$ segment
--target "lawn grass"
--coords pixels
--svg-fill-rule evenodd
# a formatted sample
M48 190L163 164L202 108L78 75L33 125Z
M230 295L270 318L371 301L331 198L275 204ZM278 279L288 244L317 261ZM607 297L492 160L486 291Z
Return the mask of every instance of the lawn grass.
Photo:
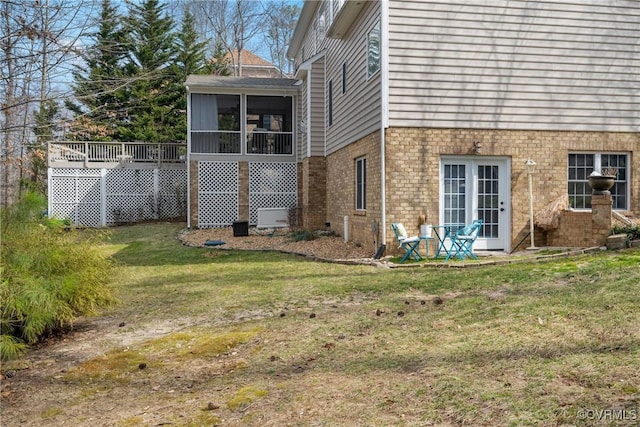
M175 425L198 425L206 420L223 425L471 425L476 426L639 425L640 414L640 250L605 252L541 262L459 269L384 269L313 262L298 256L278 253L232 251L180 246L175 237L180 225L148 224L114 229L103 249L120 264L114 282L121 305L108 315L126 324L127 346L115 347L102 357L86 361L64 376L95 406L106 395L125 398L135 395L135 405L122 403L121 425L171 423ZM135 338L139 332L155 328L159 331L155 337ZM136 368L146 360L146 369Z

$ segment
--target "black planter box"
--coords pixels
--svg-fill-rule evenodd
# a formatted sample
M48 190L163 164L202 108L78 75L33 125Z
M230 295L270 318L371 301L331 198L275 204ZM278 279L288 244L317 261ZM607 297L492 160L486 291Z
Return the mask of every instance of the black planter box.
M239 237L248 236L248 232L249 226L248 221L235 221L237 222L233 222L233 236L235 237Z

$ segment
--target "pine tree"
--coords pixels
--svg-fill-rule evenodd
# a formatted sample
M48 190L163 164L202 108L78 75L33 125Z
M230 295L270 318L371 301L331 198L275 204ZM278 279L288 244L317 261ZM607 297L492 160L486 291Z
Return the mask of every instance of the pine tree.
M180 30L177 37L177 54L175 63L180 72L180 76L184 82L189 74L207 74L211 71L205 60L206 56L205 52L208 40L200 42L195 26L195 18L189 9L186 7Z
M186 141L187 123L186 113L187 105L186 93L184 84L189 74L210 74L211 68L205 59L205 51L208 41L198 42L198 35L195 29L195 18L188 8L185 8L184 14L180 30L177 35L176 46L177 50L176 59L171 68L173 77L173 84L171 90L169 102L172 107L171 114L176 123L173 129L173 139Z
M215 49L212 57L208 60L208 64L211 74L222 76L228 76L232 75L231 62L228 55L223 43L220 39L217 39L215 45Z
M123 67L127 52L124 30L119 23L121 18L116 9L109 0L102 0L100 21L98 29L92 36L95 41L94 45L89 48L83 57L85 64L79 66L73 74L75 82L73 87L76 103L67 102L67 107L79 117L72 126L71 133L76 139L97 140L117 139L116 131L119 123L125 120L126 114L124 103L126 97L124 89L128 81Z
M127 86L127 124L120 124L117 133L121 141L170 142L176 139L172 129L176 124L176 119L172 113L172 93L173 77L170 67L175 58L175 36L173 32L174 21L164 12L165 6L157 0L146 0L139 4L131 3L129 7L129 15L125 22L125 28L129 36L129 62L127 67L132 83Z

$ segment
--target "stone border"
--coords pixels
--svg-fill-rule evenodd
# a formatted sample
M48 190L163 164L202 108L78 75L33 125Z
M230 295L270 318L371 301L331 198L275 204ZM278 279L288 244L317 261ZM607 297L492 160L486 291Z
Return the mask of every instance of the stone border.
M555 254L522 256L522 257L480 261L476 262L428 263L397 264L390 261L378 260L371 258L349 259L334 259L321 257L300 252L289 251L278 249L245 249L216 247L215 250L231 251L276 252L300 256L312 261L346 265L365 265L388 269L419 268L431 268L436 269L451 268L456 269L473 268L491 266L498 266L531 262L541 262L561 258L565 258L603 251L607 251L607 247L599 247L581 248ZM200 246L191 246L194 247L202 247Z

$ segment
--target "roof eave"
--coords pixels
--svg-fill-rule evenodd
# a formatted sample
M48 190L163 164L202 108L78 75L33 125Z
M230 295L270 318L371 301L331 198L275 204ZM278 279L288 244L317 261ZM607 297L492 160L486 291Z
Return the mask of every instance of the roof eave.
M294 58L301 46L305 36L305 34L313 18L315 11L320 4L318 1L309 1L305 1L293 35L290 41L287 53L287 58Z
M187 79L185 86L189 93L198 92L204 92L209 93L215 90L227 92L262 91L269 91L281 93L296 94L298 90L295 79L277 79L278 83L275 83L274 79L265 78L263 79L256 79L250 82L244 82L235 80L223 81L216 79L209 81L194 81L194 79Z

